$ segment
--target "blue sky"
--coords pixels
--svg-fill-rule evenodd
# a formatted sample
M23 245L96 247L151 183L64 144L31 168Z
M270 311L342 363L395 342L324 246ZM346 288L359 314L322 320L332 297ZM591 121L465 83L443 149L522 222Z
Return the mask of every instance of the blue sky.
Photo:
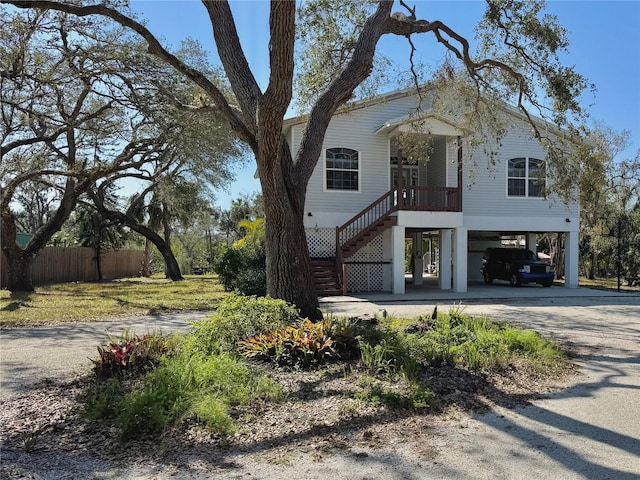
M571 43L568 54L563 56L564 64L573 66L597 87L595 95L585 95L581 102L589 111L592 119L618 131L631 130L631 145L621 154L622 158L633 157L640 147L640 0L610 1L547 0L547 12L556 15L563 26L568 30ZM211 55L212 63L217 61L210 23L205 9L198 0L132 0L131 7L147 20L149 29L164 40L165 45L177 47L182 39L191 37L199 40ZM268 0L240 0L232 3L232 8L245 54L259 84L264 88L268 75ZM413 0L409 4L416 5L418 17L430 20L441 20L472 41L474 29L484 10L484 1L447 1ZM218 193L217 205L227 209L231 201L241 195L259 191L259 182L252 177L256 167L253 163L236 172L238 180L231 185L230 190ZM389 37L382 40L378 46L400 66L407 66L409 48L405 39ZM421 60L428 64L436 63L442 56L443 50L430 35L421 35L414 40Z

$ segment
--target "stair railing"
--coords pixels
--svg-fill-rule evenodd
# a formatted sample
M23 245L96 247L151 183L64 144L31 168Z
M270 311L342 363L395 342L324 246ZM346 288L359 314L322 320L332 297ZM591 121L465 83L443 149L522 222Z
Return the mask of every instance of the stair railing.
M353 217L340 227L336 227L336 246L338 250L344 245L357 237L360 232L392 212L396 209L396 189L389 191Z
M391 213L398 210L435 211L442 211L457 212L461 211L458 188L438 187L424 187L408 186L401 189L395 188L387 192L341 226L336 226L336 263L339 283L345 288L344 259L342 247L347 244L357 239L362 232Z
M395 189L387 192L367 207L353 217L341 226L336 226L336 263L339 282L343 289L346 293L346 273L344 267L344 260L341 247L357 237L359 233L377 221L389 214L396 209L397 199L397 192Z

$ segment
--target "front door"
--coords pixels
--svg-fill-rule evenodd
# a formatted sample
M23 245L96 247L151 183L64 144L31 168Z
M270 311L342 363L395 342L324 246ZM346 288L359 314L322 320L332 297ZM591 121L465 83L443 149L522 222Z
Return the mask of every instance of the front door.
M402 172L403 177L404 201L404 206L415 205L416 203L416 192L414 188L412 188L418 186L419 173L417 166L408 166L403 165ZM391 189L395 189L398 185L398 170L397 166L393 165L391 167L391 183L392 181Z
M403 165L402 173L403 175L403 187L411 186L413 187L418 186L418 166L407 166ZM398 166L391 166L391 188L394 188L398 186Z

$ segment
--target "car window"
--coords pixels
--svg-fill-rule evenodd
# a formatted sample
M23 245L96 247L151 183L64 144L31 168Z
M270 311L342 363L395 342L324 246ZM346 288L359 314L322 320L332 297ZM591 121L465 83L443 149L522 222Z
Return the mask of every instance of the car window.
M516 252L515 251L516 257L519 260L530 260L528 261L536 260L536 256L535 255L532 251L528 250L520 250Z

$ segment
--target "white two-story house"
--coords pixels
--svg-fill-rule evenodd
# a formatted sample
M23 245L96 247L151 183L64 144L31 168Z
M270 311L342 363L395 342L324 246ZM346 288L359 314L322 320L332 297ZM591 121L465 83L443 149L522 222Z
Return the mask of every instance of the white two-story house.
M427 159L408 161L402 154L398 140L402 132L415 131L411 120L418 99L407 91L392 93L367 101L334 116L327 130L322 153L308 185L306 200L305 223L310 254L315 265L318 291L321 295L351 292L390 292L403 295L406 287L406 239L411 239L410 284L423 285L423 271L437 271L437 289L465 292L469 282L481 280L482 254L487 247L500 246L503 237L518 235L526 240L527 248L536 251L536 234L546 232L565 232L565 287L574 288L578 286L578 242L579 206L545 198L541 184L552 180L544 178L545 150L531 135L531 126L516 112L505 108L508 129L490 162L482 146L465 152L464 136L455 123L424 109L421 118L422 132L431 144ZM297 117L285 121L285 132L293 153L297 150L307 117Z

